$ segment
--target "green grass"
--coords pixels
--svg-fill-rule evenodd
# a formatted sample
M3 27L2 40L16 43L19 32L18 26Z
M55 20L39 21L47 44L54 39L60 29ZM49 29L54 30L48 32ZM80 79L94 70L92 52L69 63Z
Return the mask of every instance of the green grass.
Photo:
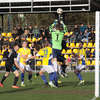
M13 79L14 77L12 73L7 80L6 80L4 84L4 88L1 88L0 86L0 100L91 100L94 96L94 73L92 72L83 73L85 72L82 73L84 79L85 79L86 82L84 86L77 86L78 80L76 76L75 77L74 73L69 73L69 77L67 78L62 79L61 77L60 81L61 79L63 83L59 85L61 86L60 87L56 89L54 88L43 88L43 82L40 77L39 77L35 79L33 75L33 84L31 84L28 82L27 81L27 73L25 76L25 81L27 86L26 87L22 87L19 89L12 89L11 86L13 82ZM2 77L4 73L0 73L0 80L1 78ZM20 81L19 79L18 85L20 85Z
M100 97L96 99L96 100L100 100Z

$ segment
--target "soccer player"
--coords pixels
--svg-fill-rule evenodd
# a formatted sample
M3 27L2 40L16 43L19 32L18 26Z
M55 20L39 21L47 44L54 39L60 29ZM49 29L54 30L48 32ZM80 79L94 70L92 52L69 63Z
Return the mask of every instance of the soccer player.
M65 62L65 60L61 53L62 49L62 42L64 35L65 32L66 34L67 30L66 25L62 22L64 21L56 21L58 20L54 21L54 23L50 26L50 30L52 39L52 47L53 59L53 63L55 68L58 69L57 66L58 68L57 61L64 62Z
M27 48L27 41L23 41L22 44L22 48L19 48L18 54L19 64L19 65L24 71L22 74L21 72L21 82L22 80L21 85L23 88L25 86L24 82L24 78L25 69L28 73L28 79L31 83L32 82L31 78L32 80L32 70L29 65L30 64L25 63L28 62L26 61L32 58L33 56L32 57L31 52L29 48Z
M2 78L1 82L0 83L0 87L4 87L3 83L7 78L9 75L11 70L13 72L15 76L14 81L12 87L13 88L20 88L15 84L17 84L19 76L19 73L17 69L19 69L22 73L23 71L24 70L20 68L17 61L17 51L19 48L17 44L15 43L13 46L13 50L12 48L9 53L8 48L4 53L4 55L3 55L6 60L6 66L5 64L6 69L6 73L5 74Z
M80 43L79 55L76 56L75 54L74 56L77 61L77 65L76 68L74 72L80 81L78 84L79 85L83 84L84 86L84 82L85 82L82 77L81 72L85 67L86 69L85 60L86 54L84 48L82 47L82 43ZM81 61L82 61L82 64L78 63Z
M58 86L58 84L57 79L58 81L57 76L56 69L54 67L52 63L52 54L51 56L52 52L52 48L50 47L48 42L46 41L43 43L44 47L45 48L40 49L40 51L35 55L38 56L42 56L42 67L39 73L41 77L45 84L46 85L48 86L48 81L47 83L46 76L45 77L44 72L47 72L49 75L49 82L50 80L49 84L52 88L53 87L57 88Z

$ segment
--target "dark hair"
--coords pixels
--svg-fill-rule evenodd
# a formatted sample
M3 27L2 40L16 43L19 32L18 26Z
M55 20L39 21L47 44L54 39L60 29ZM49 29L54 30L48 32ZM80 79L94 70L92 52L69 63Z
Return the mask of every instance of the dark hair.
M16 46L18 46L18 43L16 42L12 42L14 43L10 44L10 47L11 49L15 47Z
M41 48L40 45L36 45L35 48L38 52Z
M15 42L13 45L13 47L18 46L18 43Z
M62 31L63 29L63 28L62 24L58 23L57 25L56 23L56 29Z

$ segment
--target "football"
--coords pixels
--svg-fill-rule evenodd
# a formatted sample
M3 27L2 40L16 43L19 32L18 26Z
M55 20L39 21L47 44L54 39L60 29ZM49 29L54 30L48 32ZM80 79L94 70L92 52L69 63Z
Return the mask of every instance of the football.
M63 13L63 9L59 8L58 7L57 12L58 14L62 14Z

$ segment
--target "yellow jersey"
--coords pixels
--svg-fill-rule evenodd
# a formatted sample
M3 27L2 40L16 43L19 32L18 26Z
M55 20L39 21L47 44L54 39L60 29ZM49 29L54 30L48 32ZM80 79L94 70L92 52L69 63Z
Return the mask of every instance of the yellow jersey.
M38 55L42 57L42 65L44 66L51 65L51 61L50 57L52 53L52 48L50 47L46 47L41 49L40 50L38 53Z
M26 60L27 60L30 55L31 57L31 50L28 48L19 48L18 52L20 60L18 61L21 63L25 65L26 65Z

